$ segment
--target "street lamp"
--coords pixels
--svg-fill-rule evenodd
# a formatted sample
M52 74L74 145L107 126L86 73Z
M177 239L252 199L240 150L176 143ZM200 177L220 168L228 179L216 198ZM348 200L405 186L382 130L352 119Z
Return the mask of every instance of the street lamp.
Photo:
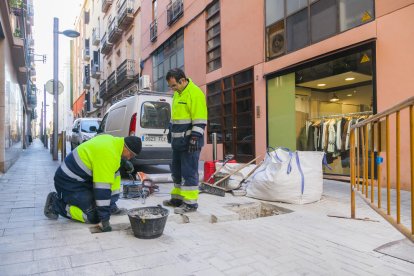
M58 140L58 51L59 53L58 46L58 34L62 34L68 37L73 38L77 37L81 34L73 30L66 30L62 32L59 32L59 19L55 17L54 20L53 38L54 48L53 55L54 53L54 59L53 82L53 97L54 95L53 109L54 113L53 118L53 160L58 160L58 144L57 146Z

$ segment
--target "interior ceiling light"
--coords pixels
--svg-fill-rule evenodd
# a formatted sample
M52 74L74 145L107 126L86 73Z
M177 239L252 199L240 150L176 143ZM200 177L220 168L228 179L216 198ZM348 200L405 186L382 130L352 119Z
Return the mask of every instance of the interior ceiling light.
M351 81L355 79L355 77L349 77L345 78L345 81Z
M319 87L322 87L327 85L323 83L322 83L316 85Z
M353 94L347 94L348 98L349 97L353 96Z
M328 101L332 102L336 102L340 100L337 96L336 93L333 93L333 95L331 99Z

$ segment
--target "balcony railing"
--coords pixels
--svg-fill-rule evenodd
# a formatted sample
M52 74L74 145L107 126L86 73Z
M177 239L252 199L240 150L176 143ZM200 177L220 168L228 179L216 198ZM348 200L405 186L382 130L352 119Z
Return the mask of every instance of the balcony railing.
M115 89L117 82L116 70L114 70L109 76L107 80L107 96L110 96L114 94L115 90Z
M183 0L176 0L172 2L167 6L167 25L171 25L175 22L182 16L184 11L183 6Z
M118 86L122 86L130 82L134 79L135 73L135 60L129 59L127 59L119 65L117 69L117 84Z
M150 25L150 41L153 42L156 40L157 36L157 20L155 19Z
M112 4L113 0L102 0L102 4L101 11L105 13L107 12L109 8Z
M97 64L92 61L91 66L91 77L95 79L100 79L101 75L100 68L99 64Z
M101 39L101 53L105 55L109 54L111 52L113 45L113 44L108 42L106 33L105 32Z
M83 80L83 88L85 89L89 89L90 87L90 78L89 76L85 76Z
M94 28L92 32L92 44L95 46L99 46L100 40L101 42L100 37L99 28Z
M110 23L108 27L108 42L111 43L115 43L121 38L122 34L122 30L119 28L118 27L117 20L115 17Z
M130 26L134 19L134 0L124 0L118 10L118 25L120 29L125 30Z
M85 47L83 53L83 60L85 61L89 61L90 59L90 49L89 47Z
M99 96L100 98L104 98L106 96L107 90L107 84L106 80L102 80L99 87Z

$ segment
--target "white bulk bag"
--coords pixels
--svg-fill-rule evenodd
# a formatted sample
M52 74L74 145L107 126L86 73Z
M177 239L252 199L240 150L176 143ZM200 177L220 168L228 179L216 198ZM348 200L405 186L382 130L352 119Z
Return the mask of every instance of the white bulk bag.
M270 201L276 201L297 204L304 204L314 202L320 200L323 190L323 175L322 168L324 157L324 153L315 151L300 151L292 152L286 149L279 148L273 151L267 153L263 165L251 176L251 180L246 189L248 198L249 197Z

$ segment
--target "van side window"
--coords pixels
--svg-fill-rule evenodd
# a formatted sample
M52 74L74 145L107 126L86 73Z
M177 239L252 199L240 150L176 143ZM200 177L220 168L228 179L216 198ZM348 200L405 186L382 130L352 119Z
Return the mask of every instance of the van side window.
M170 121L171 115L171 111L170 104L165 102L157 102L153 101L149 102L143 102L141 110L140 123L142 128L165 129L168 125Z

